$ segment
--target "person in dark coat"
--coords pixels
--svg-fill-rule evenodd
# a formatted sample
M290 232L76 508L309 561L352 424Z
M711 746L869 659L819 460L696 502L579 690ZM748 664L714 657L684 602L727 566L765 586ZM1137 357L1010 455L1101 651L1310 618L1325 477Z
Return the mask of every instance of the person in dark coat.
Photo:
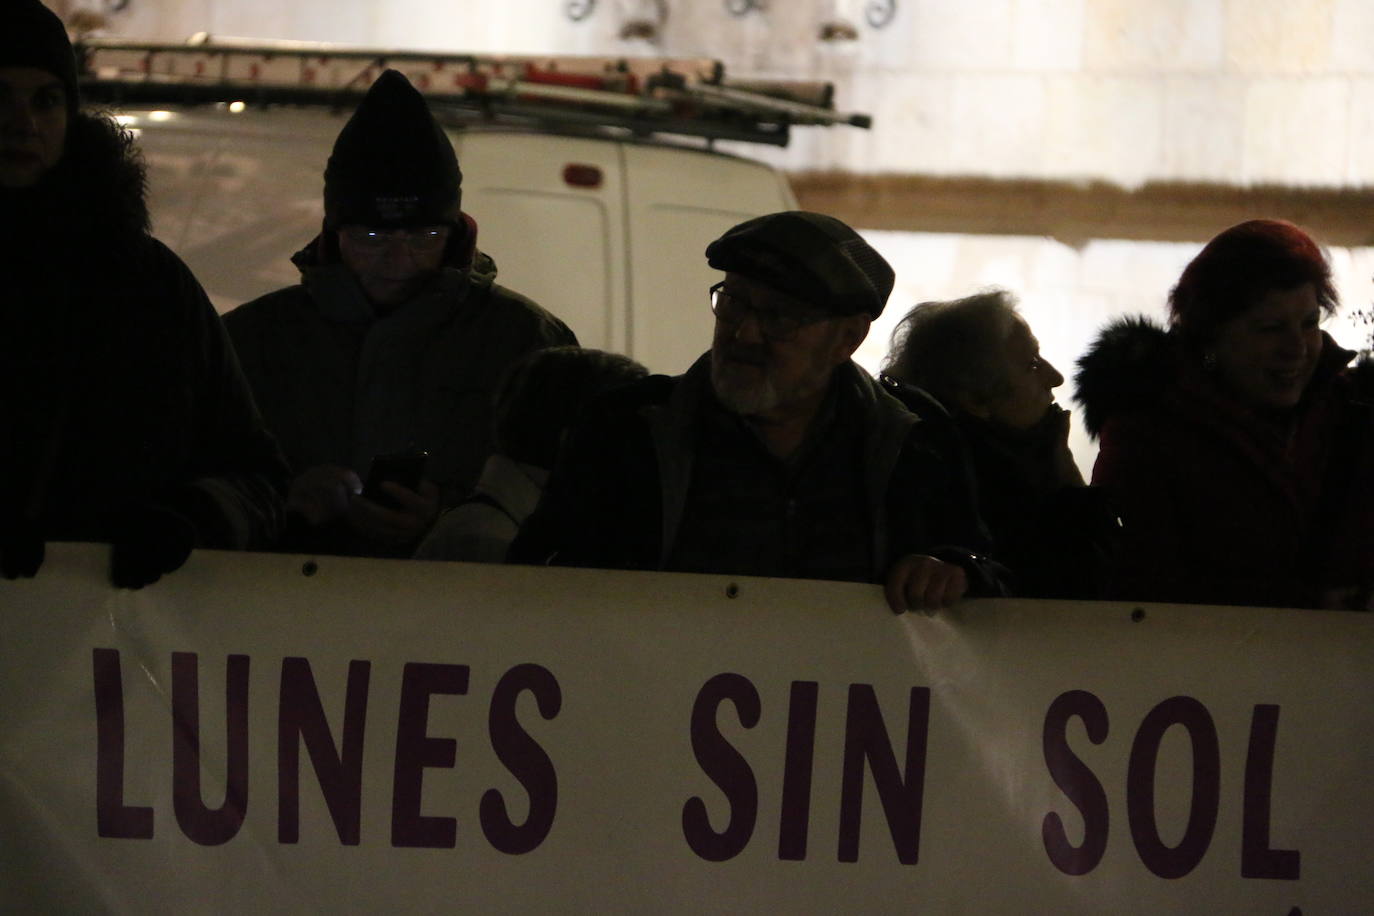
M6 577L33 575L41 565L47 540L80 540L112 543L112 582L123 587L140 587L181 566L194 547L251 548L269 545L281 529L286 470L280 451L263 425L219 319L197 281L174 254L149 234L143 167L129 136L110 118L80 111L75 59L61 20L34 0L14 0L0 7L0 247L4 260L0 331L0 567Z
M982 555L988 538L971 502L959 499L958 473L931 444L922 423L850 359L886 302L894 280L890 266L846 224L821 214L793 211L757 217L729 230L706 249L707 262L726 276L709 291L716 322L712 347L681 377L652 376L595 402L571 431L542 501L511 547L511 561L884 583L891 610L938 609L969 595L1001 595L1003 570Z
M957 300L917 304L897 325L881 379L889 391L934 425L943 420L972 469L980 514L992 533L994 555L1013 572L1015 594L1040 598L1094 598L1103 595L1108 563L1118 523L1102 491L1086 487L1068 446L1070 413L1055 402L1054 391L1065 378L1039 352L1038 342L1007 291L993 290Z
M1142 318L1122 319L1108 326L1080 362L1076 379L1088 429L1102 442L1092 481L1114 492L1126 527L1112 592L1123 599L1309 608L1369 608L1374 572L1374 366L1348 367L1355 354L1338 346L1319 324L1339 306L1328 264L1312 238L1289 222L1256 219L1230 228L1209 242L1186 268L1171 294L1168 330Z
M647 368L628 357L600 350L575 347L553 347L532 352L509 368L494 394L494 449L473 492L441 517L416 550L416 559L502 563L521 526L537 506L565 433L586 405L598 396L648 376Z
M527 298L496 283L495 262L476 248L476 223L461 211L461 172L451 143L419 92L398 71L387 70L377 79L338 136L324 173L324 229L294 258L302 283L267 294L228 313L224 320L270 428L280 439L295 472L290 494L291 524L285 550L378 556L409 556L442 509L453 506L470 492L492 450L491 396L505 368L535 349L578 343L567 325ZM376 457L409 452L427 454L421 481L384 483L373 499L363 493L363 480Z

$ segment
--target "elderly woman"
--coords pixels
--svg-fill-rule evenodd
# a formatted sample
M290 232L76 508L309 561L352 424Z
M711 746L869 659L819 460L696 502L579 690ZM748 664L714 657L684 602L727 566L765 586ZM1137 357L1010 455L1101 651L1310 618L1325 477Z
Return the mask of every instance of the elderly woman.
M972 474L980 512L994 540L996 557L1014 573L1016 593L1032 597L1097 598L1105 586L1103 575L1115 523L1099 493L1087 489L1068 447L1070 413L1056 404L1053 390L1064 382L1063 376L1040 355L1038 342L1007 291L993 290L957 300L921 303L911 310L896 327L883 376L887 389L928 422L953 427L947 434L954 452L962 451Z
M1371 497L1374 372L1346 369L1355 354L1339 347L1319 326L1339 305L1327 262L1312 238L1286 221L1254 220L1232 227L1209 242L1184 271L1171 295L1168 331L1140 318L1110 324L1079 364L1077 383L1089 430L1102 441L1092 481L1112 489L1122 509L1127 534L1112 592L1129 599L1297 607L1367 607L1374 576L1374 501Z

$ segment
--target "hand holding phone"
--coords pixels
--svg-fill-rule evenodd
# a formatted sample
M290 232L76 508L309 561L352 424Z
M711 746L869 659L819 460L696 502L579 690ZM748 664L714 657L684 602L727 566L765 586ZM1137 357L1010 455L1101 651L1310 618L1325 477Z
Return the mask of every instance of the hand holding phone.
M360 493L363 485L358 475L350 469L336 465L318 465L308 469L292 480L288 497L288 510L302 517L312 526L324 525L346 514L352 497Z
M363 497L391 510L401 508L394 498L383 489L382 483L392 482L413 491L419 489L428 456L423 449L376 456L373 460L362 493Z
M423 451L380 456L374 459L361 498L351 501L348 510L349 525L357 532L373 542L386 545L407 555L418 541L429 529L439 512L439 488L435 483L422 477L427 456Z

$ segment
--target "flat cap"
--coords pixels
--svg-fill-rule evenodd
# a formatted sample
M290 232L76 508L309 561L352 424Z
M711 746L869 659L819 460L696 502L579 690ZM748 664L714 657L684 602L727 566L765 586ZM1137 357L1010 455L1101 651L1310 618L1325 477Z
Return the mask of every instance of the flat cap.
M881 314L894 284L894 273L888 262L850 227L834 217L806 211L785 211L757 217L735 226L708 246L705 253L711 268L741 274L819 307L836 316L864 313L875 319Z

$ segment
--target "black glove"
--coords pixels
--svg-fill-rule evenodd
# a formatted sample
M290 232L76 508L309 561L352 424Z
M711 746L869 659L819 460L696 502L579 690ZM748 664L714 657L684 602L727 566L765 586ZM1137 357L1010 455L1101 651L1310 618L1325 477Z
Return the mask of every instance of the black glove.
M157 581L164 574L181 568L197 543L197 530L191 520L181 513L161 505L150 503L135 507L118 516L112 526L111 582L118 588L137 589Z
M42 534L33 523L18 518L7 522L0 530L0 573L5 579L30 578L34 576L45 558L45 544Z

